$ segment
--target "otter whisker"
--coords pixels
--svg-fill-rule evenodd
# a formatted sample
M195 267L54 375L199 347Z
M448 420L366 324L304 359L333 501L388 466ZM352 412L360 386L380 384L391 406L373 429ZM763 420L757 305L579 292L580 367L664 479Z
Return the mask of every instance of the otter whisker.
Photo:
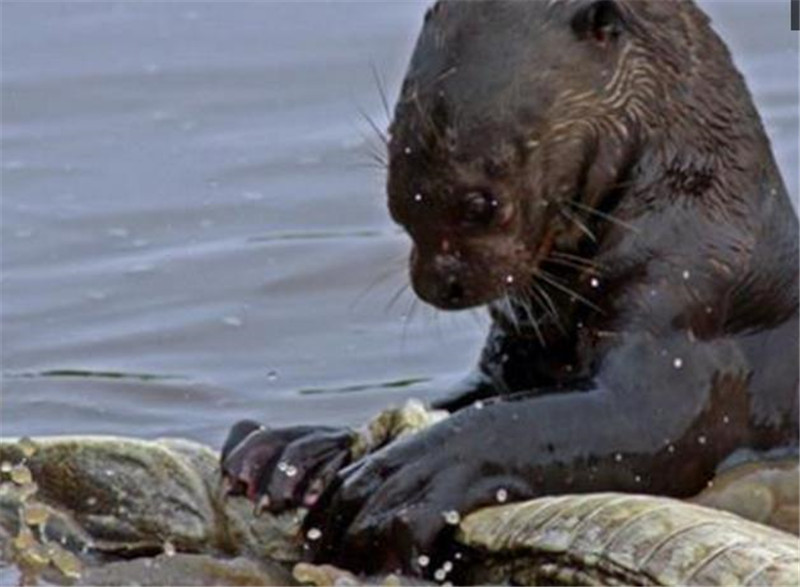
M357 106L357 110L362 117L367 123L375 133L378 138L380 139L384 146L388 146L389 140L385 133L378 125L370 115L364 110L361 107Z
M560 325L560 316L559 318L557 307L548 292L540 285L534 281L531 282L532 289L530 291L534 298L543 310L552 317L555 322Z
M551 274L540 268L535 271L535 276L541 279L550 285L598 312L603 313L602 309L567 286L561 283Z
M369 160L357 166L376 167L383 171L388 170L388 158L386 152L386 145L380 146L375 145L373 141L373 137L364 132L364 130L356 125L354 125L354 129L360 136L365 144L359 146L363 149L362 154L365 154ZM361 116L366 116L362 111Z
M352 310L357 305L371 292L378 286L386 282L391 278L400 275L398 269L402 269L402 265L388 268L383 271L373 278L367 286L358 294L350 305L348 310ZM396 265L394 262L392 265Z
M457 72L457 67L454 66L449 68L440 74L425 85L421 87L419 91L424 91L436 85L451 76Z
M608 221L626 229L630 230L634 232L638 232L638 228L608 213L603 212L585 204L572 200L568 200L567 203L587 213Z
M518 333L521 331L519 320L514 309L510 296L507 290L503 293L502 301L504 308L504 312L514 328Z
M401 338L401 351L405 353L405 346L407 338L407 334L409 326L415 314L418 304L418 298L413 295L404 316L402 333Z
M555 257L548 256L542 261L581 271L591 270L592 268L574 261Z
M368 154L370 161L366 163L367 166L378 169L384 171L388 169L388 163L379 155L375 153L370 153Z
M390 121L392 117L386 90L385 89L385 85L381 76L376 66L373 61L370 66L373 79L376 84L384 111L388 121Z
M588 268L603 270L604 266L602 263L599 263L593 259L583 257L579 255L567 253L562 251L554 250L549 253L548 257L555 257L573 261L573 262L585 265Z
M390 299L384 307L384 311L388 313L403 294L407 292L410 286L409 283L405 283L392 295Z
M535 316L528 299L525 297L521 298L516 298L517 303L521 306L539 341L543 348L547 346L538 321Z
M414 103L422 120L432 133L439 144L443 143L444 139L436 125L430 113L425 112L418 95L414 95Z
M583 232L592 242L597 243L597 238L595 234L588 227L584 222L579 219L574 215L567 210L563 208L559 209L559 211L563 216L574 223L582 233Z

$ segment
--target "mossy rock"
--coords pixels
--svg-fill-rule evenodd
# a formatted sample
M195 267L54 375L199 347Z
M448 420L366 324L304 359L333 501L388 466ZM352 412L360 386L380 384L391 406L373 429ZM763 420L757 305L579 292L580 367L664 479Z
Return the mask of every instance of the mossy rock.
M278 585L296 583L289 570L301 557L302 543L298 533L302 512L254 517L251 504L242 498L221 498L217 453L199 444L173 439L150 441L110 437L63 437L0 442L0 548L5 562L17 565L13 580L41 577L53 583L112 585L132 584L243 585ZM457 535L473 562L462 574L468 583L545 584L776 584L799 584L800 545L796 536L715 509L666 498L615 494L592 494L550 497L484 509L465 517ZM752 507L750 515L769 521L776 511L788 512L796 501L796 462L775 472L775 467L752 468L723 476L705 499L742 507L741 501L752 501L753 491L771 495ZM364 581L334 568L298 565L296 578L318 584ZM391 576L390 583L419 581ZM11 567L6 567L0 573L6 583ZM743 481L748 489L743 493L737 489ZM385 583L386 577L369 581Z

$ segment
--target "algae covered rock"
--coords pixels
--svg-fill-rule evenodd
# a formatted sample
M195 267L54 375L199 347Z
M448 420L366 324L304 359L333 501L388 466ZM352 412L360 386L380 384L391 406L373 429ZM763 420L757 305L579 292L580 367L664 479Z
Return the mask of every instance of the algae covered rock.
M480 583L507 583L524 585L800 585L800 544L796 536L717 510L662 497L607 493L539 498L532 501L483 509L466 517L461 524L457 539L479 553L480 564L471 569L472 579Z
M134 573L140 584L173 582L168 580L179 563L187 576L218 583L229 566L233 576L258 576L261 584L286 584L292 578L276 560L298 560L300 544L295 540L300 514L252 516L252 507L242 500L223 500L219 490L218 454L201 445L182 440L148 441L110 437L63 437L0 443L0 461L4 473L0 485L0 536L4 536L4 558L14 560L26 573L45 574L49 580L88 580L88 584L114 584L112 576L125 583L125 577ZM242 571L243 562L230 558L241 555L264 563ZM176 554L203 554L204 558L170 558ZM158 554L169 557L158 565Z
M361 584L428 584L418 579L394 576L362 578L326 565L297 564L302 558L304 537L298 534L303 511L274 516L266 512L257 517L247 499L222 497L217 453L197 443L171 439L151 441L110 437L64 437L0 442L0 555L0 579L3 584L44 580L52 583L97 585L162 584L208 585ZM454 576L465 583L546 584L727 584L800 584L800 545L796 536L714 509L665 498L607 493L550 497L478 510L462 520L456 537L465 556ZM750 464L725 474L697 500L722 504L767 522L797 505L796 460L781 465L769 464L763 469ZM361 432L364 451L433 423L438 417L413 404L381 414ZM767 496L760 502L752 501L755 494Z

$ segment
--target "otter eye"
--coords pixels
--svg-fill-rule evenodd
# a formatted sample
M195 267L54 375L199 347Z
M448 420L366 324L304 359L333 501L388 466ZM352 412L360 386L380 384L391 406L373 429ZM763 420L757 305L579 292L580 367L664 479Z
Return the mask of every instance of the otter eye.
M623 18L615 0L597 0L584 8L575 16L572 22L573 30L582 38L591 38L601 44L617 39L623 31Z
M473 226L480 226L489 224L495 216L499 207L499 201L491 194L484 191L472 191L467 193L464 197L462 208L462 219L465 224Z

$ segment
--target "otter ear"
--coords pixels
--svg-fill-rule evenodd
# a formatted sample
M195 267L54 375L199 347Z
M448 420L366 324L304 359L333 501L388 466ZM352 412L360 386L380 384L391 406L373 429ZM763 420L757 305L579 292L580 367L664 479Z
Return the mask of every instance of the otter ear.
M616 40L622 32L624 27L624 20L616 0L595 0L590 2L575 15L572 21L572 28L581 39L592 39L601 44L605 44Z

